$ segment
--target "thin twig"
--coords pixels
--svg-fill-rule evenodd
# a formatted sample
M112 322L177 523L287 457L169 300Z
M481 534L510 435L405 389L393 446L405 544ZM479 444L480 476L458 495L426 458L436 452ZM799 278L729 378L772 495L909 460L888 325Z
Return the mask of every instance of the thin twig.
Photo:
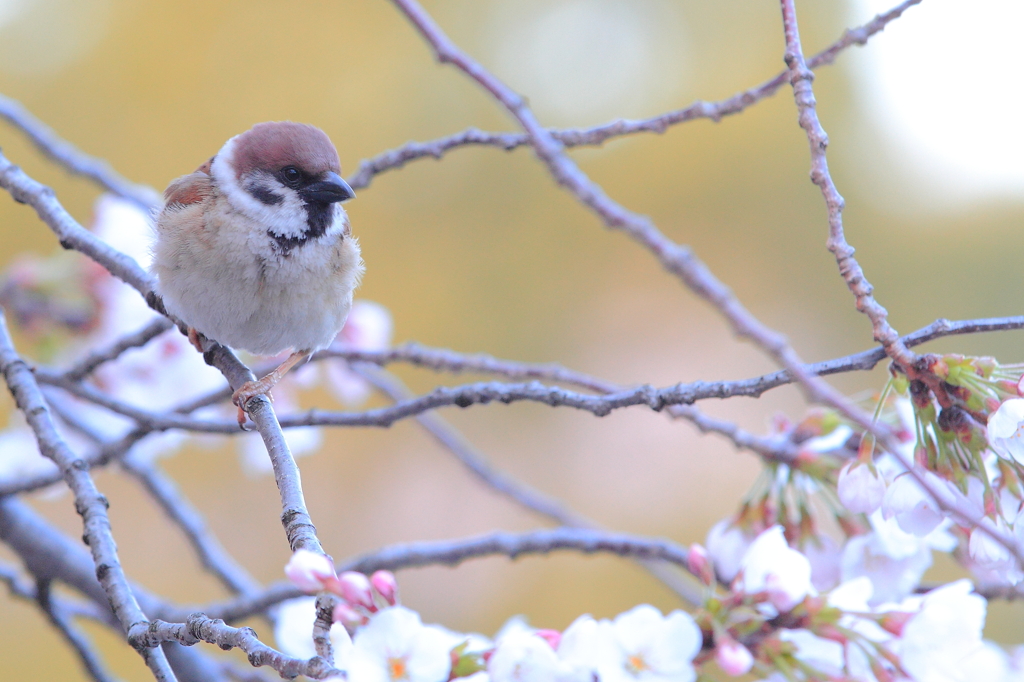
M559 500L540 491L492 467L487 458L468 442L461 433L435 413L429 412L416 417L419 424L441 445L451 452L466 469L486 486L523 507L550 519L565 527L603 530L596 522L570 509ZM661 562L639 559L647 570L683 599L696 606L703 602L701 591L690 581L682 579L677 570ZM407 398L413 394L399 378L385 370L372 365L353 363L350 368L396 402Z
M845 204L829 174L825 155L828 139L818 119L812 85L813 74L807 67L803 56L794 0L780 0L786 45L785 60L790 69L790 78L798 111L799 124L806 131L811 153L811 179L821 190L828 210L829 232L828 248L835 255L841 275L855 297L857 309L867 315L871 322L874 336L889 357L910 375L924 375L915 365L919 357L910 350L887 321L887 311L873 299L871 286L853 255L853 248L845 241L841 212ZM903 453L890 428L874 421L837 392L837 396L827 401L842 413L874 436L881 447L889 452L904 466L915 481L935 502L938 506L969 527L979 529L1008 550L1020 565L1024 567L1024 549L1010 534L999 530L989 518L933 486Z
M52 582L48 579L39 579L36 584L36 602L41 610L46 614L51 623L60 633L78 657L86 672L94 682L116 682L116 678L112 677L106 669L88 638L79 630L68 616L61 608L60 604L52 598L50 587Z
M78 361L75 365L64 372L64 377L70 381L79 381L90 374L103 364L117 358L127 350L142 346L172 327L172 323L167 318L157 318L136 332L122 337L106 348L97 350L90 353L84 358Z
M500 555L515 559L522 555L550 553L559 550L569 550L585 553L609 553L624 557L663 560L674 564L688 571L687 548L667 540L647 538L639 536L582 529L558 528L519 533L498 532L463 539L428 542L417 542L391 546L341 563L338 569L370 573L376 570L395 570L433 565L454 566L469 559L487 556Z
M128 457L122 460L122 467L141 483L170 519L181 529L199 557L204 567L220 580L223 584L235 594L251 595L262 591L262 585L227 552L206 524L202 516L182 494L173 480L164 474L153 464L141 461L138 457Z
M789 69L789 76L798 112L799 125L806 133L810 149L812 182L820 189L827 207L829 230L828 249L835 256L839 271L854 297L857 310L865 314L871 321L874 338L900 367L909 370L913 367L917 356L905 346L896 330L888 323L886 310L873 297L873 288L853 254L854 250L845 239L842 214L845 203L830 175L826 154L829 139L818 118L812 84L814 76L804 59L793 0L783 0L782 9L786 46L785 61Z

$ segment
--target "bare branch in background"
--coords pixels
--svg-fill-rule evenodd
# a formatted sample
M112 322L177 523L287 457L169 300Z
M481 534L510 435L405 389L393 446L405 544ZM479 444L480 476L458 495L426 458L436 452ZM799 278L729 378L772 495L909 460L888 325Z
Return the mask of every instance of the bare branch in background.
M552 137L566 147L589 145L600 145L611 138L644 132L663 133L671 126L692 120L707 119L717 122L724 117L740 113L760 101L772 96L788 81L789 71L785 70L759 85L717 102L697 101L687 107L642 120L621 119L587 129L548 130ZM441 159L448 151L465 146L492 146L508 151L530 144L530 137L522 133L493 133L471 128L459 133L427 142L413 142L362 161L357 171L347 181L355 189L367 187L376 175L400 168L411 161L423 158ZM827 48L807 61L809 68L832 64L838 54L854 44L864 45L870 37L881 31L911 6L918 4L923 0L907 0L888 12L878 15L861 27L846 30L840 38Z
M409 543L390 547L341 563L339 569L368 573L382 569L395 570L432 565L444 565L453 566L469 559L502 554L512 559L531 554L546 554L559 550L571 550L583 553L609 553L624 557L668 561L688 571L687 548L666 540L644 538L632 535L584 529L560 528L522 533L494 533L458 540Z
M84 176L113 193L130 200L146 210L161 205L161 198L158 192L149 187L130 182L112 169L106 161L82 152L69 142L59 137L55 132L25 109L19 102L0 94L0 117L27 134L32 141L41 152L67 170L75 174Z

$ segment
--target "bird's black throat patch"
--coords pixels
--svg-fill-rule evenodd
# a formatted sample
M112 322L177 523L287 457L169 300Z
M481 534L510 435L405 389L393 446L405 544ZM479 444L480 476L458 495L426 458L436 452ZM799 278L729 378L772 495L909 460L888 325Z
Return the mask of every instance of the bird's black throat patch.
M307 230L296 236L288 236L276 234L268 229L267 235L272 238L281 250L282 255L287 256L294 249L301 246L311 240L323 236L333 220L333 204L305 203L304 208L307 214Z

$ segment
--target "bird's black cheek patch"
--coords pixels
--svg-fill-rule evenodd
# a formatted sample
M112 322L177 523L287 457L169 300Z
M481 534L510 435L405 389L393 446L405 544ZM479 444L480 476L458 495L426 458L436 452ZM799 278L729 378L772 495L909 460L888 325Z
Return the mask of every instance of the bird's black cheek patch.
M262 185L256 184L252 184L247 187L247 191L255 198L262 203L266 205L276 205L283 202L283 197L274 193Z

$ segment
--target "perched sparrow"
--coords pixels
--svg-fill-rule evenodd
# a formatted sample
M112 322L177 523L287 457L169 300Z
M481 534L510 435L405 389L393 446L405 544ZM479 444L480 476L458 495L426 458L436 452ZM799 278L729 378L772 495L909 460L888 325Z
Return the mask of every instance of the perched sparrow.
M347 215L340 204L355 194L340 176L339 154L326 134L314 126L289 122L266 122L228 140L218 153L192 173L172 181L164 193L165 204L157 218L153 268L167 311L188 324L190 340L201 350L198 334L228 346L261 355L275 355L289 349L293 353L271 373L234 391L233 400L239 408L239 424L244 424L246 403L253 397L267 393L294 366L331 343L344 324L364 268L357 240L351 236Z

